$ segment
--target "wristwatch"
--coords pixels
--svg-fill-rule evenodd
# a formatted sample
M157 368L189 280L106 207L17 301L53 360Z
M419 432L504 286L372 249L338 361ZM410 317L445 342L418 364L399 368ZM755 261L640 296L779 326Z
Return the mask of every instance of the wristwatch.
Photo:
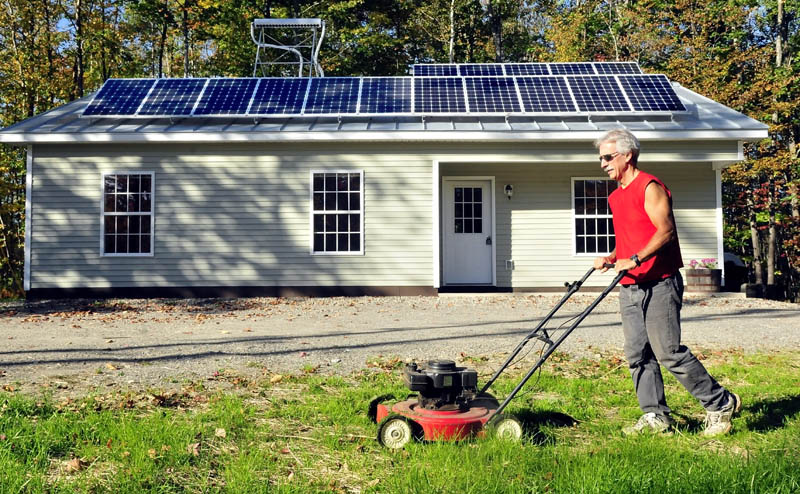
M637 254L634 254L629 258L634 261L637 267L639 267L641 266L641 262Z

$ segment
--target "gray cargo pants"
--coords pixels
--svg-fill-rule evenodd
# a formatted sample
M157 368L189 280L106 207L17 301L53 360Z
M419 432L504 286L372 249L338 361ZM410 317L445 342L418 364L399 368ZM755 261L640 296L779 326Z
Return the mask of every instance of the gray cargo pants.
M646 413L669 414L671 410L667 405L659 362L676 377L679 382L709 411L719 411L728 402L728 392L710 375L702 364L681 341L680 313L684 286L681 274L662 280L621 287L619 298L625 340L624 349L640 407Z

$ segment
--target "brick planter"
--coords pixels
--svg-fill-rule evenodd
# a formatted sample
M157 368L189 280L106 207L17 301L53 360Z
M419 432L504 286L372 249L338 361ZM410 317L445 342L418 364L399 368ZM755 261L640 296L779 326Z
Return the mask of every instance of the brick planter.
M687 292L719 292L721 285L721 269L711 269L703 268L697 269L685 268L686 278L685 288Z

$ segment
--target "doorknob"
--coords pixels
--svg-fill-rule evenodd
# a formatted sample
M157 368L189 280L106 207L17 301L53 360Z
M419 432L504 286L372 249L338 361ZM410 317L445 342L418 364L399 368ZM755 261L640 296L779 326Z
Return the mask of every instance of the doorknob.
M486 245L492 245L492 240L491 236L490 236L486 238Z

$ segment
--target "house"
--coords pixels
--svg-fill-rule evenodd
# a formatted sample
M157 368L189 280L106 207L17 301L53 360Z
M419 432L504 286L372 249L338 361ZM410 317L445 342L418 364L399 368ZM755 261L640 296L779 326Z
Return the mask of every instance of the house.
M592 141L611 128L625 127L642 140L641 168L660 177L672 191L684 260L722 257L721 169L743 159L743 143L767 137L767 126L674 83L670 86L682 105L681 111L616 111L484 112L413 107L415 111L357 112L334 109L262 115L198 113L202 98L189 105L191 111L142 112L135 102L129 116L90 110L92 95L0 130L0 142L27 148L27 189L24 287L30 297L76 296L362 294L430 294L457 288L520 291L562 291L564 282L582 277L596 256L614 248L606 198L613 186L601 170ZM586 287L607 286L613 274L592 275ZM369 98L364 80L357 83L360 109ZM313 78L317 85L336 83L337 78ZM410 77L400 79L418 88L428 88ZM574 89L567 96L579 100Z

